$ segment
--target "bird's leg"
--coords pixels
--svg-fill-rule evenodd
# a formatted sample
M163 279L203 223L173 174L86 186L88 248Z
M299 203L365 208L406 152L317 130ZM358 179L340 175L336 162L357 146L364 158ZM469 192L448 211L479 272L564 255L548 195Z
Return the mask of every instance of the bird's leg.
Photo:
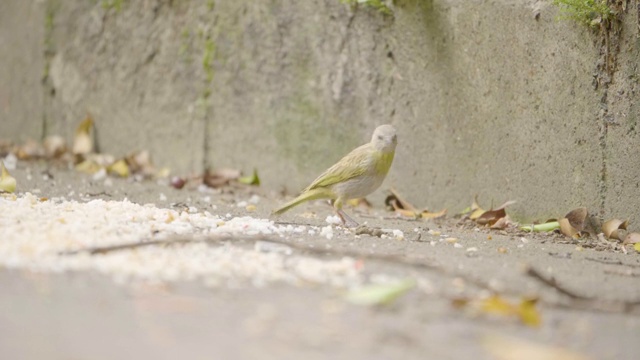
M354 220L345 213L342 209L342 200L338 197L333 203L335 211L342 221L343 225L348 228L354 228L359 226L359 223Z

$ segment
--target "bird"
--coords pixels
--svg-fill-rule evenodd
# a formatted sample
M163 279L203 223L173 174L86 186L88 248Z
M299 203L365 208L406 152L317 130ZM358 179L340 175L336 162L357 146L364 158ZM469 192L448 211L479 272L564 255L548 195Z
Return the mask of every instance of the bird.
M397 144L396 130L392 125L386 124L377 127L374 131L370 142L356 148L320 175L295 198L273 211L274 215L279 215L298 205L307 201L321 199L330 199L336 212L345 227L355 227L359 224L349 217L342 209L343 204L350 199L363 198L379 188L388 173L393 161Z

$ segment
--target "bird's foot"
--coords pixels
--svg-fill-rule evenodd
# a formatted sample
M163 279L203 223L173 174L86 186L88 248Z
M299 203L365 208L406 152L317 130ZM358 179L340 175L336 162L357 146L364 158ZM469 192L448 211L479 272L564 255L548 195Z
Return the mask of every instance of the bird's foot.
M357 228L360 224L354 220L350 217L343 211L341 210L337 210L337 214L340 218L341 219L344 226L348 228Z

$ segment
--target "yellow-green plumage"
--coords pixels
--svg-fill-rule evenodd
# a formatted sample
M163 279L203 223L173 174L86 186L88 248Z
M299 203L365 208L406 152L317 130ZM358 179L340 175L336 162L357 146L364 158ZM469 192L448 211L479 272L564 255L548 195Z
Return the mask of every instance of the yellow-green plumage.
M355 149L323 173L306 188L302 191L299 196L275 210L273 214L280 214L304 202L319 199L333 199L335 208L344 223L346 215L341 209L343 203L350 199L364 197L374 191L381 185L391 166L393 159L397 142L395 129L390 125L382 125L375 130L371 141Z

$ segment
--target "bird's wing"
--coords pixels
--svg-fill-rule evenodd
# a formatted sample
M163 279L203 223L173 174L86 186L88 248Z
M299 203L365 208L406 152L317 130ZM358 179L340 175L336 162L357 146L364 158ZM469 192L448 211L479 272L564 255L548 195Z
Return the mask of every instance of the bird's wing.
M372 154L370 144L365 144L355 149L331 167L324 172L306 188L303 192L317 188L329 186L338 183L363 175L367 169L367 164L373 160L371 158Z

